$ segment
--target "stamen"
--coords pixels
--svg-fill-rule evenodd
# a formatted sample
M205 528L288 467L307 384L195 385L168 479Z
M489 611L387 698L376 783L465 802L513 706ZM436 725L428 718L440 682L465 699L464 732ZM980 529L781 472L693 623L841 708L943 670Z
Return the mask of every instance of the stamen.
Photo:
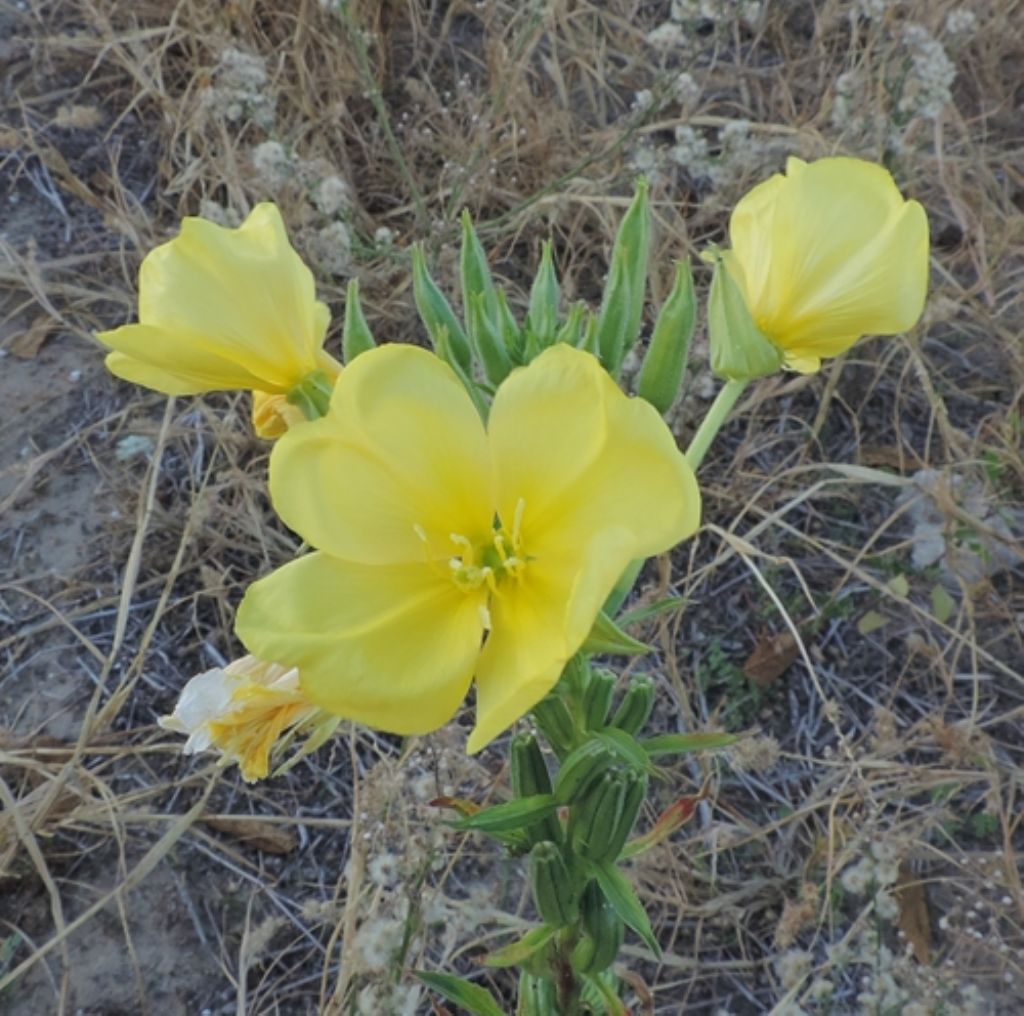
M423 526L418 523L414 523L413 528L415 535L419 538L421 542L426 543L428 542L427 534Z
M490 631L492 627L491 615L487 605L485 604L480 604L478 608L478 614L484 629Z

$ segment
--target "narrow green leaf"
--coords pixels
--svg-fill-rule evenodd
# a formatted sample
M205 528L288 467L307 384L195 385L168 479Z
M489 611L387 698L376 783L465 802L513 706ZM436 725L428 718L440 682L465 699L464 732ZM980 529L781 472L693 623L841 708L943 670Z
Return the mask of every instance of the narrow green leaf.
M520 965L545 947L558 930L545 924L532 929L521 938L512 943L486 955L482 961L486 966L498 968Z
M360 300L358 279L353 279L348 283L342 342L342 352L344 364L349 364L360 354L376 347L376 342L363 314Z
M721 748L732 744L739 740L739 735L715 732L667 734L641 740L640 745L650 757L663 755L686 753Z
M449 1001L459 1006L473 1016L505 1016L494 996L487 989L454 975L435 972L414 971L415 977Z
M638 741L634 736L622 730L615 728L607 728L594 736L598 740L609 745L621 760L641 771L652 773L656 770L650 759L650 754L645 747L645 742Z
M649 918L640 901L633 887L612 861L593 865L591 869L605 897L623 922L635 931L643 940L655 955L660 957L661 949L653 933Z
M524 829L533 823L556 811L558 805L552 794L540 794L514 800L483 809L475 814L454 822L452 827L462 830L473 830L489 833L509 832Z
M441 342L440 337L442 330L446 330L448 358L468 376L472 374L472 354L468 339L448 302L430 275L427 269L423 252L419 244L412 247L412 261L414 298L419 314L427 329L436 350L440 353Z
M667 413L679 395L696 323L696 302L691 268L688 260L676 262L676 278L672 289L658 315L637 383L637 393L653 405L663 415Z
M594 654L636 655L646 654L650 651L650 647L626 634L602 611L598 616L582 648L582 652Z
M681 597L672 596L657 601L651 604L633 609L625 612L616 619L620 627L625 628L638 623L677 609L686 601Z

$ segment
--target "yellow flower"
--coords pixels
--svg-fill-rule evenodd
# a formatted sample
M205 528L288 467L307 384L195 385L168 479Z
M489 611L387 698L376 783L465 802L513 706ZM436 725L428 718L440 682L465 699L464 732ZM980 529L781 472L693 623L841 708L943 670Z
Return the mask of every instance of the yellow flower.
M306 698L301 689L297 670L246 656L221 669L213 669L192 678L185 686L173 714L158 721L165 729L189 735L183 750L190 754L217 748L228 760L239 764L244 779L251 783L268 775L270 754L281 735L300 726L314 730L313 739L322 744L323 717L320 710ZM332 730L336 722L327 720Z
M904 200L888 171L878 165L851 158L825 158L809 164L790 157L785 175L777 174L750 191L733 210L729 230L732 249L724 252L724 265L740 287L757 329L781 350L788 366L803 373L818 370L822 357L838 355L866 334L895 334L911 328L922 314L928 279L928 223L920 203Z
M199 218L185 218L179 237L152 250L142 262L139 279L139 322L97 334L100 341L112 349L105 362L114 375L169 395L184 395L217 390L246 389L256 392L255 421L262 437L282 432L289 417L260 408L258 397L285 396L310 375L321 371L332 383L342 367L322 347L329 319L328 307L316 300L313 276L290 244L277 206L267 203L258 205L238 229L229 229Z
M271 456L270 489L275 507L285 522L317 550L250 586L239 610L236 629L249 651L299 667L303 693L329 712L402 735L439 728L453 716L475 676L477 720L468 748L477 751L536 704L555 685L565 664L583 643L613 585L631 561L664 551L696 530L701 502L693 474L657 411L643 400L627 398L591 354L558 344L504 380L496 395L486 430L458 378L443 362L420 348L392 345L363 353L340 375L327 416L285 434Z

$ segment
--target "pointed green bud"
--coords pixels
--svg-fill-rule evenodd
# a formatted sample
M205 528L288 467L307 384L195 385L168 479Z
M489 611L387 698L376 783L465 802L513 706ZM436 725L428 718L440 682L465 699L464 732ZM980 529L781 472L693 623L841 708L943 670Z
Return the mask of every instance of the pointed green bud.
M421 318L426 327L435 349L440 354L440 333L443 328L447 331L447 345L452 361L459 366L466 376L472 376L472 354L468 340L450 305L428 272L422 248L416 244L412 250L413 284L415 302Z
M303 413L307 420L315 420L324 416L328 411L333 390L333 383L324 371L317 370L308 374L286 394L286 401L298 407Z
M574 852L592 861L610 860L609 843L625 806L626 784L622 767L605 770L579 803L573 806L569 822L569 836Z
M517 798L553 793L549 771L536 735L531 732L521 732L512 738L510 749L512 788ZM548 815L527 831L532 841L549 840L560 843L562 839L562 825L556 815Z
M620 225L612 255L613 267L617 258L622 257L626 271L628 291L622 349L618 363L636 342L639 336L644 304L651 233L651 216L648 197L649 185L645 177L640 177L637 181L635 195Z
M540 348L545 348L554 342L559 312L560 290L553 262L551 241L544 241L542 245L542 254L541 263L531 288L527 324L535 335Z
M360 298L358 280L353 278L349 283L347 289L342 344L343 361L347 366L360 354L376 347L376 342L363 314Z
M581 901L581 926L584 934L579 944L573 951L571 958L572 966L577 972L591 975L599 973L611 966L614 962L623 943L625 926L595 882L589 882L584 890Z
M504 342L493 319L488 316L485 306L485 295L481 293L465 295L469 335L488 382L496 386L507 376L512 367Z
M637 393L657 408L663 415L668 412L680 392L696 321L696 304L692 272L689 260L676 262L676 275L673 287L659 313L643 363L637 385Z
M598 317L588 310L582 339L579 348L596 356L600 359L600 354L598 330Z
M741 290L730 269L730 251L718 253L709 297L708 312L708 324L712 370L718 375L729 380L744 381L775 373L783 363L783 353L759 330L750 313Z
M530 854L530 875L536 906L543 920L552 927L564 927L576 921L579 915L579 903L576 887L558 845L549 841L542 841L534 846Z
M573 304L566 319L555 336L555 342L567 344L579 348L582 344L584 336L583 322L587 312L586 306L582 301Z
M460 274L467 329L472 333L472 327L469 311L470 297L481 296L485 315L493 327L497 328L498 312L496 291L491 275L488 261L478 238L469 211L464 209L461 217L462 233L462 244L460 254Z
M486 422L489 412L489 405L479 386L464 368L452 348L447 327L441 324L434 335L434 345L436 354L452 369L462 383L473 402L482 420Z
M621 730L628 734L635 734L643 728L650 716L655 698L655 683L647 674L640 674L633 677L623 698L611 721L611 726Z
M533 707L532 714L537 724L554 750L562 757L569 751L576 738L576 726L565 703L557 693L551 693Z
M607 719L617 680L616 675L606 670L595 670L584 698L586 728L590 730L600 730L606 725Z
M521 329L517 324L514 316L508 305L506 295L502 289L496 291L498 310L498 330L503 339L506 350L511 361L515 365L522 365L525 361L523 357L524 341Z
M594 337L602 364L613 376L617 378L627 348L627 339L631 310L631 300L629 251L616 245L613 261L606 281L602 303Z
M593 783L612 765L616 758L616 754L611 746L596 739L590 739L570 753L561 766L555 780L554 795L559 805L574 804L586 797Z
M646 797L648 786L648 779L646 775L636 770L628 770L623 776L625 792L622 806L618 814L618 819L606 841L602 853L593 859L597 861L615 861L621 853L634 827L641 808Z
M518 996L518 1006L516 1016L560 1016L560 1008L554 983L550 978L538 976L524 972L520 978Z

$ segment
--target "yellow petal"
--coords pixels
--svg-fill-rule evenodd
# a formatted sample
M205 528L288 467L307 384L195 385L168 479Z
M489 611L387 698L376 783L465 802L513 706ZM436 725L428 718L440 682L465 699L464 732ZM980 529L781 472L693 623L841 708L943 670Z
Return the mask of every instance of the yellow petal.
M592 355L558 344L509 377L496 396L488 426L500 516L506 529L520 519L519 537L526 562L519 575L502 581L490 605L492 626L477 673L478 719L469 748L476 751L528 710L555 684L567 660L580 648L617 580L631 560L665 551L697 529L700 517L700 496L694 475L658 412L645 401L626 397Z
M513 373L500 388L493 403L488 429L498 508L503 524L509 526L522 500L522 541L531 558L555 547L583 547L601 533L616 529L628 534L629 560L662 552L696 531L700 518L700 495L694 475L661 416L645 400L626 397L592 354L559 343L544 352L528 366Z
M476 545L490 536L494 510L484 429L473 404L453 372L434 355L413 346L389 345L363 353L346 368L336 383L328 415L291 431L278 442L271 457L270 487L273 504L283 520L313 546L345 560L376 564L449 559L457 550L450 537L456 533Z
M111 331L99 333L98 338L113 350L106 357L106 366L115 376L169 395L185 395L223 389L242 389L258 387L262 380L242 365L198 345L184 351L179 336L152 325L130 324Z
M250 652L299 669L301 689L311 702L332 713L398 734L422 733L438 728L453 716L468 689L483 630L480 615L484 594L468 595L457 589L444 568L432 564L360 565L315 553L288 564L250 587L238 611L235 630Z
M621 529L596 535L584 548L554 549L529 562L520 581L503 584L492 599L490 609L492 629L485 644L476 672L476 723L466 746L470 753L478 751L525 714L555 686L568 660L578 651L588 635L606 598L631 559L632 538Z
M240 375L258 379L252 387L269 392L284 393L315 369L336 370L337 364L321 350L328 316L325 306L316 302L313 277L289 243L280 214L273 204L259 204L238 229L228 229L198 218L185 218L179 236L147 254L140 271L139 322L162 333L161 348L152 353L144 340L153 335L129 334L123 329L98 335L102 342L144 364L189 379L192 391L251 386L238 383ZM161 374L135 370L136 376L160 383ZM169 369L166 352L174 348L175 368Z
M737 205L729 226L735 261L741 266L742 283L754 319L763 332L790 354L791 363L807 366L822 356L837 355L864 334L891 334L911 328L922 311L927 285L928 261L928 228L924 211L917 202L905 201L886 169L857 159L833 158L806 164L791 159L785 177L777 176L756 188Z

